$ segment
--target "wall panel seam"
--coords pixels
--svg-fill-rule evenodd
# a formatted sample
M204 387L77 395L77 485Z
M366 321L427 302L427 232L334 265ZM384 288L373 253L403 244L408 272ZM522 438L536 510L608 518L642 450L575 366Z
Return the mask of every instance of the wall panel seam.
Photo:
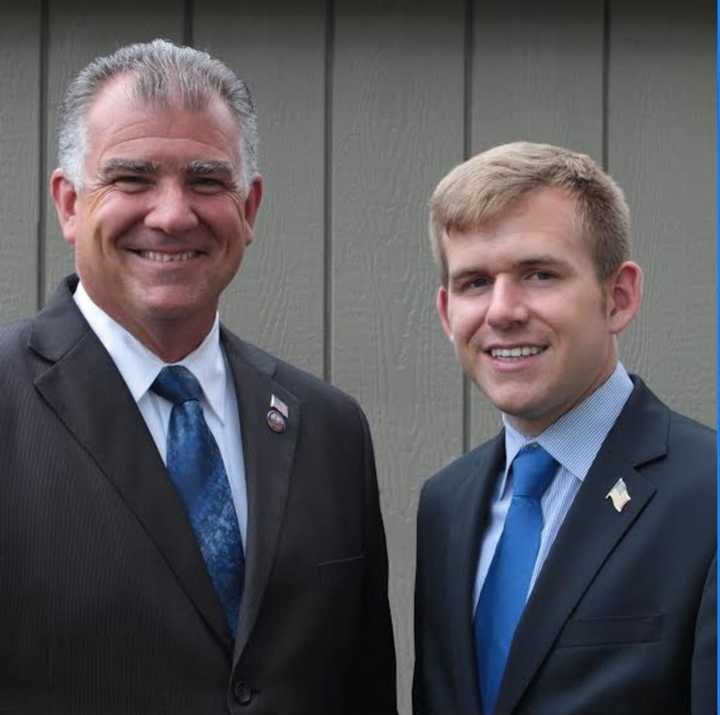
M194 0L185 0L183 10L183 44L187 46L194 46Z
M38 112L37 138L38 144L38 178L37 182L38 210L36 229L36 268L37 274L36 289L36 307L39 311L44 304L46 288L46 239L45 230L47 214L47 176L49 163L47 155L46 137L48 124L48 86L49 4L48 0L42 0L40 4L40 27L39 58L38 99L39 103Z
M325 29L324 98L325 107L324 118L323 216L323 377L326 381L331 382L333 373L332 365L333 311L332 290L333 292L332 211L333 122L333 86L335 13L334 0L326 0Z
M603 15L602 71L602 135L601 139L602 147L602 166L605 171L609 171L609 94L610 90L609 86L610 76L610 41L611 25L610 0L604 0Z
M464 32L463 103L463 160L469 159L473 152L472 116L473 108L473 91L474 19L474 0L465 0L465 10L464 17L465 25ZM461 397L462 409L462 433L461 440L462 452L466 453L470 447L471 419L471 381L463 372L462 377L462 393Z

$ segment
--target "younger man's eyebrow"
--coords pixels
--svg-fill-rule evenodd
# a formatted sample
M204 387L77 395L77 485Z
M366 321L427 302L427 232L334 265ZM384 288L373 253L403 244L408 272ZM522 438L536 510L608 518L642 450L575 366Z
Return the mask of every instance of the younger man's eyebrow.
M449 275L449 283L454 285L459 284L472 277L482 277L486 274L480 267L470 267L469 268L463 269Z
M554 268L561 268L567 265L567 261L562 258L555 255L547 254L537 254L519 259L512 263L512 270L526 270L543 267ZM466 268L461 268L455 273L450 273L448 277L449 283L457 285L463 282L469 278L482 277L489 277L485 268L479 265L473 265Z
M535 256L530 256L518 261L516 265L520 269L546 266L549 267L561 267L566 265L568 262L561 257L554 255L547 254L547 255L539 254Z

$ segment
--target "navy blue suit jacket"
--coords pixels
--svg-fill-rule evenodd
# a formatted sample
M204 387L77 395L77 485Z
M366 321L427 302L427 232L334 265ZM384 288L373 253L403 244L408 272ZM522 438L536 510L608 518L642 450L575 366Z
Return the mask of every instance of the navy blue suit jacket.
M715 432L670 410L635 377L635 389L594 462L560 530L529 599L515 635L494 715L709 715L716 712ZM485 530L493 485L504 463L504 439L502 434L444 468L424 485L419 507L415 620L416 658L413 697L415 715L480 715L471 624L473 587L480 544ZM620 477L625 481L632 499L619 514L606 496Z

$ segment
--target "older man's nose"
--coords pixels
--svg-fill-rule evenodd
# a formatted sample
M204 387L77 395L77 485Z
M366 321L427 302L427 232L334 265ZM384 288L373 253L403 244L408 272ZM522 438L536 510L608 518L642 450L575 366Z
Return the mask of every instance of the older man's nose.
M145 217L145 224L150 228L161 231L167 234L176 234L186 232L196 227L199 221L192 204L191 198L181 186L172 185L165 188L157 194L155 201Z

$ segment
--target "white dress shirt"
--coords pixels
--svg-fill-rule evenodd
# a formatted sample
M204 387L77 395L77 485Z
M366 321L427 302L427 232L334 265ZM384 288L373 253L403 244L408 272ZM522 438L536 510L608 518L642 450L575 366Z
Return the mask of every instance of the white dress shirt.
M217 314L212 328L199 347L176 364L183 365L193 373L202 389L201 405L206 422L217 443L226 469L243 543L246 544L247 524L247 494L241 428L236 394L228 363L220 344L219 333L219 318ZM151 391L150 387L163 367L167 365L92 301L80 281L74 294L74 299L81 312L113 360L137 405L164 463L166 463L167 439L172 403Z
M553 456L559 465L555 476L541 499L543 525L538 553L528 592L529 596L550 549L579 489L607 435L617 419L633 389L633 384L622 364L618 363L610 378L581 403L565 414L538 436L528 438L513 427L504 414L506 463L499 477L492 503L488 526L483 539L479 556L474 589L473 613L499 541L512 497L512 475L508 476L509 468L518 452L529 443L537 443Z

